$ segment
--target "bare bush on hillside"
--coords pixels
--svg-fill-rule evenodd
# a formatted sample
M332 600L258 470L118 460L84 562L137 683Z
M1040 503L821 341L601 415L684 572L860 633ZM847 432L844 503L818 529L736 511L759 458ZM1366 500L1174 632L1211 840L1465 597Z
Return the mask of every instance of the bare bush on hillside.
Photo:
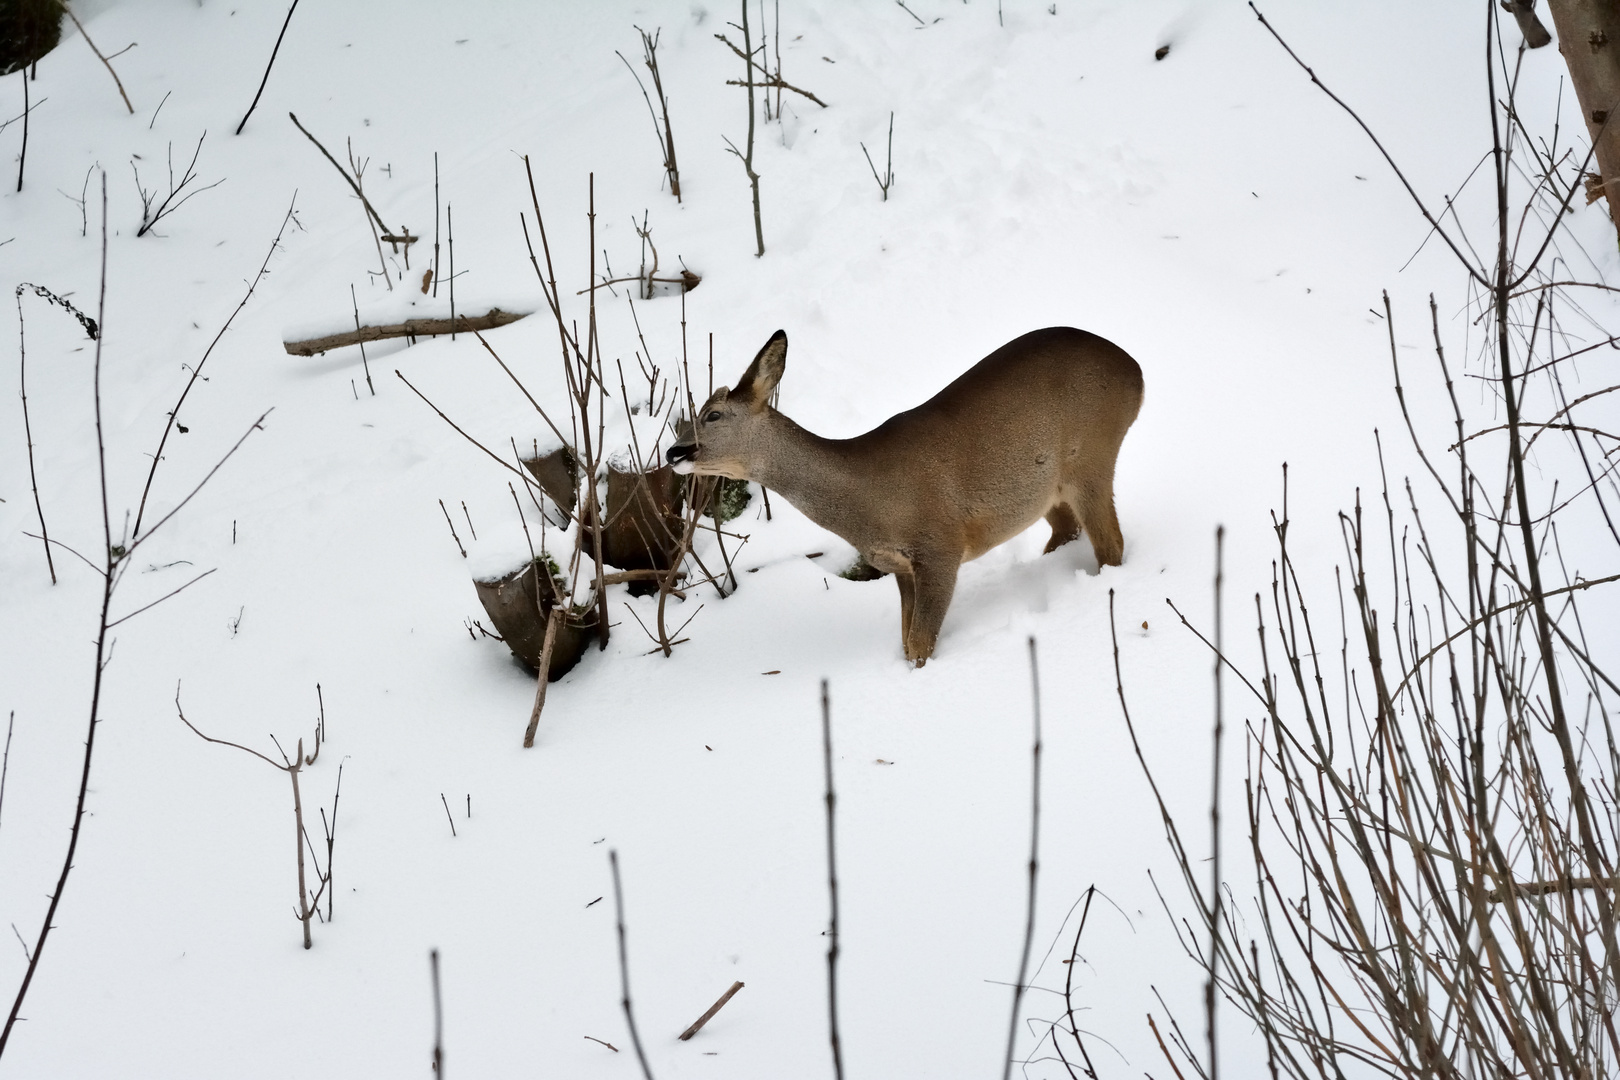
M1495 244L1472 247L1455 208L1436 216L1406 187L1468 276L1468 321L1486 330L1484 346L1457 369L1434 299L1428 303L1434 374L1450 413L1449 431L1432 432L1409 402L1391 302L1384 300L1395 385L1418 473L1393 485L1386 474L1376 501L1357 498L1337 520L1344 553L1327 596L1320 568L1297 563L1285 487L1270 594L1254 596L1260 670L1245 673L1210 643L1248 693L1245 800L1251 896L1240 904L1229 880L1209 888L1166 800L1158 799L1166 834L1194 910L1177 931L1210 982L1204 1047L1171 1019L1166 1057L1204 1078L1219 1074L1213 1034L1216 993L1254 1026L1273 1076L1334 1077L1362 1069L1394 1077L1598 1077L1620 1068L1620 941L1615 858L1620 857L1620 756L1613 720L1620 689L1600 661L1613 648L1613 607L1583 606L1620 582L1620 489L1614 478L1620 439L1602 413L1620 386L1582 382L1575 358L1620 341L1588 308L1587 282L1573 281L1564 255L1579 249L1563 226L1591 154L1530 136L1513 104L1520 57L1497 49L1492 7L1488 67ZM1477 380L1491 395L1482 408L1469 407L1458 377ZM1120 700L1130 719L1116 650Z

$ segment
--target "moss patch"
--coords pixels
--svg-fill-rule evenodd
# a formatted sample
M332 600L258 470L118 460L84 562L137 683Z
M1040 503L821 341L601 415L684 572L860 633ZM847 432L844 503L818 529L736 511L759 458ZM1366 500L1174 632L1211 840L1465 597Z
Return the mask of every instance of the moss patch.
M849 567L839 573L840 578L853 581L871 581L887 576L887 572L879 570L868 563L858 554L855 560Z
M737 479L721 479L705 513L722 524L737 518L747 508L751 501L751 492L748 481Z

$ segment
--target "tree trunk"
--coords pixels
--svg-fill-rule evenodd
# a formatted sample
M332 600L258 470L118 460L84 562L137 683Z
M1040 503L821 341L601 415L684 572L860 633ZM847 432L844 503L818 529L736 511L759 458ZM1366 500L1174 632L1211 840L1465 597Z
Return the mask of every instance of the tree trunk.
M1548 0L1548 6L1590 138L1596 149L1596 163L1602 179L1602 194L1608 198L1611 219L1615 218L1614 203L1620 196L1620 115L1615 115L1620 109L1620 0Z

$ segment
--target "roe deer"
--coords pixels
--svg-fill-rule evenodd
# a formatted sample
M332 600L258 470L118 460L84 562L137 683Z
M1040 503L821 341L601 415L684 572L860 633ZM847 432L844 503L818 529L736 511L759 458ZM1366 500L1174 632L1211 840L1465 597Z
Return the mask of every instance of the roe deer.
M1118 450L1143 401L1141 369L1127 353L1101 337L1073 328L1054 327L1027 333L993 352L926 402L855 438L836 440L811 434L768 404L785 370L786 334L779 330L767 342L734 388L716 390L666 456L678 471L752 480L783 495L809 518L850 542L872 567L895 574L900 593L904 656L920 667L932 654L955 587L959 566L1018 534L1043 516L1053 528L1046 553L1088 532L1100 565L1119 565L1124 545L1113 504L1113 477Z

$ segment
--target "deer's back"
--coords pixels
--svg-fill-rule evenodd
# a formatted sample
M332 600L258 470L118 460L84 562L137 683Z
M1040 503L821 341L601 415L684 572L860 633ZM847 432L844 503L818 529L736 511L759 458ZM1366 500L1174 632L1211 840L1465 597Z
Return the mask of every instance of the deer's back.
M1141 369L1126 352L1097 335L1064 326L1032 331L997 349L927 401L844 445L876 466L871 494L889 503L889 519L907 530L965 529L969 558L1025 529L1074 487L1098 480L1110 486L1119 446L1139 409L1143 393Z

